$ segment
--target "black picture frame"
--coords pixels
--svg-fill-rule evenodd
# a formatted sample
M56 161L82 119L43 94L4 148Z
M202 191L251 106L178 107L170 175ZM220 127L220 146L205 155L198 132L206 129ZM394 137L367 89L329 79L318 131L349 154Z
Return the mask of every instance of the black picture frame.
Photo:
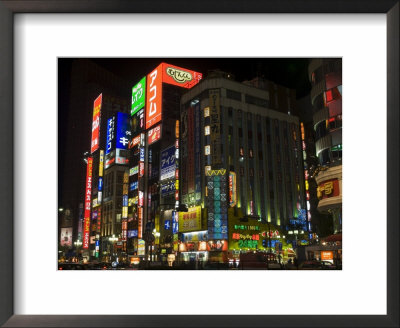
M0 156L0 257L0 323L5 327L190 327L350 327L399 327L399 181L399 26L399 0L269 0L220 0L191 1L181 0L142 0L134 1L120 0L64 1L46 0L38 1L0 0L0 149L5 156ZM146 316L142 315L97 316L83 315L78 316L58 315L14 315L13 306L14 301L13 294L13 209L14 191L13 184L14 166L12 155L14 151L13 142L13 93L13 28L14 14L19 13L155 13L161 13L385 13L387 18L387 315L287 315L267 315L235 316L215 315L211 316L195 315Z

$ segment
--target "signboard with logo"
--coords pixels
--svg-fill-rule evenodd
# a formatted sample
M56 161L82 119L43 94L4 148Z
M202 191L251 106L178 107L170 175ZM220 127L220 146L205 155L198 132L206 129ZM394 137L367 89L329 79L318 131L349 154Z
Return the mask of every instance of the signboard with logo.
M162 82L186 88L190 88L197 84L202 78L202 74L191 70L165 63L162 63L163 71L163 77Z
M137 113L132 116L131 122L132 130L132 134L135 135L139 134L143 132L145 128L145 121L144 108L140 110Z
M228 249L228 241L226 240L209 240L206 247L207 251L227 251Z
M128 230L127 233L127 237L129 238L133 238L138 236L138 230L136 229L132 230Z
M236 184L236 173L234 172L230 172L229 175L229 205L230 207L234 207L237 203Z
M138 242L138 256L144 256L145 254L145 241L143 239L139 239Z
M105 151L106 155L110 153L115 147L115 118L114 116L110 118L109 118L107 122L107 128L106 145L106 149Z
M160 165L161 171L161 175L160 179L161 181L166 179L173 178L175 175L175 171L176 167L175 162L175 146L172 146L162 151L161 156L161 161Z
M179 232L185 232L196 231L201 230L202 226L201 225L201 206L197 206L188 209L188 212L179 212Z
M329 261L333 260L333 251L321 251L321 261Z
M226 169L222 169L220 170L211 170L207 171L206 180L207 195L206 198L206 204L208 211L208 234L210 239L228 239L228 219L227 210L228 206L227 183Z
M128 114L119 112L115 115L117 116L116 139L116 148L121 149L126 149L128 148L128 144L131 138L131 135L129 118Z
M72 245L72 227L68 228L61 228L61 233L60 242L61 246L66 246L71 247Z
M147 76L146 91L146 118L145 123L146 129L148 129L157 123L161 121L162 117L162 64L161 64L156 68Z
M201 122L200 101L199 103L195 105L194 110L195 129L194 130L194 148L195 152L194 156L195 168L195 184L196 200L199 200L201 197L201 137L200 132Z
M175 181L172 181L166 184L161 185L161 194L163 197L170 194L174 194L175 192Z
M177 234L179 230L179 220L178 213L176 211L172 211L172 222L173 234Z
M211 154L212 164L221 164L221 138L220 133L221 135L220 126L220 89L213 89L209 91L209 97L210 119L210 134L211 144L210 150Z
M150 145L159 140L160 140L161 136L161 124L153 128L148 131L148 145Z
M146 81L146 77L143 77L132 89L132 97L131 116L135 114L145 106L145 101Z
M340 196L339 183L338 179L334 179L332 180L324 181L324 182L318 185L317 191L317 195L318 199L322 199L331 197Z
M99 148L100 122L100 117L102 101L102 94L100 94L96 99L94 102L93 117L92 124L92 128L91 149L91 154Z
M90 223L91 202L92 180L92 173L93 157L89 157L87 160L86 186L85 189L85 206L84 215L83 238L83 248L88 250L89 246Z

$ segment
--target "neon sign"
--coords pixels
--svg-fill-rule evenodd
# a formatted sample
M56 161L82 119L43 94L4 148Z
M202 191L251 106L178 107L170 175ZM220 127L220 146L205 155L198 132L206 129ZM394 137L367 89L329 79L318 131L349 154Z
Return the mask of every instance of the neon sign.
M91 154L99 148L99 143L100 123L100 116L102 100L102 94L100 94L96 99L94 102L93 117L92 124L92 128L91 149Z

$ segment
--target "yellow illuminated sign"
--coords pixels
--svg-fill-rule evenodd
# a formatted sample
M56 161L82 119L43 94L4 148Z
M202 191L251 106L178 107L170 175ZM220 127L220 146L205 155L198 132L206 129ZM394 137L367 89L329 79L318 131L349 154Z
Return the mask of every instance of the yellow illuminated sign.
M324 189L325 195L330 195L333 191L333 182L328 182L324 184Z
M201 230L202 226L201 225L201 206L197 206L188 209L188 212L179 212L179 232L185 232L196 231Z

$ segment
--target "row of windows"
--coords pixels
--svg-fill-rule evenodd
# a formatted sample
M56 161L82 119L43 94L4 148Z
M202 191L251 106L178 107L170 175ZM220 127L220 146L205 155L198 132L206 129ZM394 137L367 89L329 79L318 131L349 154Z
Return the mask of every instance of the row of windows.
M334 162L340 161L342 158L342 145L340 144L341 145L337 145L330 147L332 148L327 148L321 151L318 155L319 161L321 165L327 165Z
M322 121L317 124L315 128L316 136L316 140L317 140L325 136L332 131L342 127L342 116L341 114L326 120Z

